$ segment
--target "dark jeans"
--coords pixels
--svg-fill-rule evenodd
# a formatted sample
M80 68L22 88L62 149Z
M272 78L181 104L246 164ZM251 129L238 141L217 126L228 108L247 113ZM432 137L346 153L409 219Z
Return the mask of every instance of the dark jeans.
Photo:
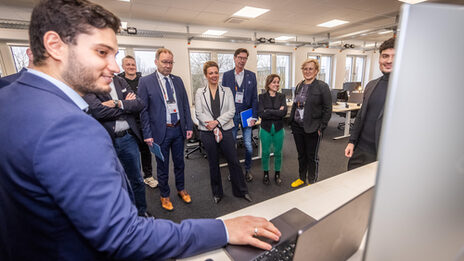
M143 175L143 179L148 178L153 176L152 171L153 171L152 164L152 155L147 144L144 142L140 142L139 141L138 146L141 156L142 167Z
M222 132L223 138L220 143L216 143L214 134L210 131L200 131L200 137L206 151L210 170L210 176L212 192L214 196L223 197L223 190L219 162L219 150L222 151L227 161L231 180L233 194L237 197L242 197L249 192L244 178L244 175L237 157L237 154L235 146L235 140L230 129Z
M125 136L119 138L115 138L114 142L114 146L119 159L125 171L126 175L129 180L131 188L134 194L135 204L138 210L138 214L141 215L145 213L147 208L145 192L145 188L141 173L140 158L137 142L136 138L130 134L126 134Z
M318 178L318 152L320 140L322 135L319 135L317 131L312 133L306 133L303 127L299 126L297 123L293 122L291 126L298 154L299 170L299 176L302 181L306 182L306 178L308 179L308 183L312 184L316 182Z
M159 185L160 193L161 197L169 197L170 193L170 190L168 182L169 176L169 151L171 151L174 168L175 181L176 187L178 191L184 190L184 139L182 131L180 124L175 127L166 127L166 132L164 140L160 145L161 151L164 157L164 161L162 161L158 158L156 158L157 164L157 174Z
M356 147L353 152L353 156L349 159L348 164L348 170L351 170L362 166L373 162L377 160L377 155L375 154L370 153L358 147Z

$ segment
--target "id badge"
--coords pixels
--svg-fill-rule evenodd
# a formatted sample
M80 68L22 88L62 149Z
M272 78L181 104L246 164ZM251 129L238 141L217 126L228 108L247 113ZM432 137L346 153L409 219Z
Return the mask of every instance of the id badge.
M171 114L173 113L177 113L178 111L177 105L174 101L173 103L169 103L167 104L168 108L168 112Z
M242 92L236 92L235 101L235 103L243 103L243 101L244 93Z
M304 109L297 109L301 119L304 119Z

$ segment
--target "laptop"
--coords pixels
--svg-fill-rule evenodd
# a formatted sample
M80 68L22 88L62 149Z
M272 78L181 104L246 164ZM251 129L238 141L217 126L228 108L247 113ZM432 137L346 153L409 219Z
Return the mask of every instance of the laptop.
M287 241L295 237L299 230L307 226L316 222L316 220L300 210L296 208L293 208L288 211L269 221L272 223L279 229L282 235L279 241L275 242L269 239L265 238L257 237L261 240L266 242L270 244L275 248L279 243ZM251 246L243 245L226 245L226 251L232 260L239 261L243 261L254 260L264 252L263 250Z
M229 255L236 261L247 260L283 260L306 261L333 261L346 260L358 250L367 228L370 211L374 192L372 187L343 205L318 221L309 223L292 235L286 237L282 237L280 241L273 245L272 249L268 251L264 251L254 248L257 252L262 252L255 257L245 259L241 258L246 256Z

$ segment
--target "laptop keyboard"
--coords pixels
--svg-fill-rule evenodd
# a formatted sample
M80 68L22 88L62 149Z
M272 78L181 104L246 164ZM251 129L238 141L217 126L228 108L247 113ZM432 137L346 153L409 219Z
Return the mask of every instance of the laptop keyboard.
M294 252L295 252L296 242L295 240L290 240L288 241L282 242L282 244L277 245L273 248L270 250L263 253L259 256L252 260L255 261L284 261L293 260Z

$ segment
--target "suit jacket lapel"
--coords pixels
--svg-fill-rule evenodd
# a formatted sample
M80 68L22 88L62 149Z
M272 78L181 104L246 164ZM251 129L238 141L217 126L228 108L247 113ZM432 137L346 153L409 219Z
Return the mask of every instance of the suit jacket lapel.
M210 96L210 92L208 87L206 86L205 85L203 92L203 97L207 106L208 111L210 112L211 116L213 116L212 109L211 110Z

